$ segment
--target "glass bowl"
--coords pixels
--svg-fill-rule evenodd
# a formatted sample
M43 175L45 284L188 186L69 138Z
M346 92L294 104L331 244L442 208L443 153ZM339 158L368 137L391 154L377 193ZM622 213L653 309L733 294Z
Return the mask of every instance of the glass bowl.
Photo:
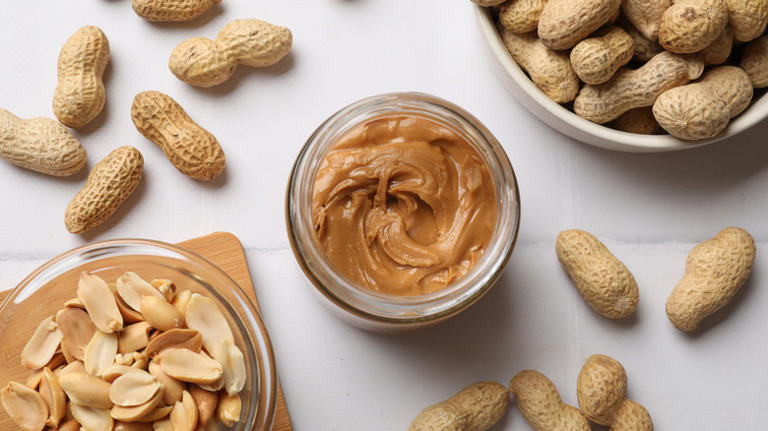
M211 297L223 312L232 330L237 345L244 354L248 378L241 394L243 402L240 422L232 430L271 430L275 411L277 382L275 364L271 344L260 314L240 286L218 267L199 255L174 245L150 240L122 239L96 243L75 249L58 256L33 272L11 291L0 306L0 344L3 353L0 357L0 386L6 386L10 380L21 382L32 372L21 365L20 353L40 322L58 311L66 300L76 297L77 283L81 271L89 271L98 275L108 282L112 282L126 271L134 271L145 279L164 278L174 281L178 291L186 289Z
M476 118L459 106L438 97L416 92L404 92L377 95L353 103L334 114L313 133L300 152L294 165L289 182L286 199L286 224L293 251L299 265L321 299L339 317L351 324L366 329L387 332L433 325L457 314L473 304L493 286L506 265L516 242L520 219L520 197L514 171L505 151L490 131ZM485 162L493 179L498 201L496 223L491 239L483 255L469 272L443 289L429 294L414 296L398 296L376 292L357 285L335 269L328 259L315 234L311 211L311 203L315 176L325 155L339 137L356 125L377 119L400 116L410 116L428 119L448 128L464 138Z

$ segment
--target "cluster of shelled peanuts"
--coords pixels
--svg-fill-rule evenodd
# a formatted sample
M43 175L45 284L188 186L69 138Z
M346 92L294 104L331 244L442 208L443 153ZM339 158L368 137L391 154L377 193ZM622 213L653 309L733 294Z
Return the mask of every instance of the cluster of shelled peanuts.
M768 0L539 0L473 0L478 4L493 8L500 36L511 56L541 90L557 103L564 104L582 118L631 133L656 134L660 128L679 139L694 140L712 138L725 130L731 119L743 112L751 103L754 89L768 86L768 36L764 35L768 21Z
M0 402L11 419L24 431L40 431L46 428L61 431L189 431L219 429L218 423L231 427L240 420L242 402L240 394L246 382L245 356L237 346L229 324L214 300L186 289L178 292L174 283L165 279L146 281L133 272L127 272L110 285L92 273L82 273L78 284L77 297L67 301L59 311L41 322L21 352L21 363L32 372L24 383L11 382L0 391Z

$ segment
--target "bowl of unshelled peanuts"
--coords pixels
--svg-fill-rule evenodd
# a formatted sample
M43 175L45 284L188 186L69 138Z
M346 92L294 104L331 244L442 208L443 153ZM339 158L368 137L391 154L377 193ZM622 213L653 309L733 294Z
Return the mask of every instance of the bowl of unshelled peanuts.
M540 119L562 133L586 143L613 150L632 152L657 152L687 149L715 142L736 135L768 117L768 100L761 89L768 86L768 36L765 32L768 21L768 1L745 2L718 0L474 0L482 30L506 84L523 105Z
M7 415L0 417L0 429L115 430L269 430L273 421L277 389L275 366L270 341L258 312L241 288L219 268L196 254L173 245L147 240L114 240L89 245L67 252L37 269L8 294L0 304L0 345L4 346L0 361L0 405Z

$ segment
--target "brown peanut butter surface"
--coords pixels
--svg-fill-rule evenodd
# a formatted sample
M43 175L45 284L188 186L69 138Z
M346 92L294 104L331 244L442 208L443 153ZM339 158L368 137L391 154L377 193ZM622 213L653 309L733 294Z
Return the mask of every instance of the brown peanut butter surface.
M450 129L433 121L417 117L391 117L371 121L354 127L339 138L322 161L315 180L312 199L312 214L316 234L330 261L337 271L363 287L386 294L407 296L424 294L440 290L466 274L481 257L489 242L496 223L497 201L494 185L487 166L470 144Z

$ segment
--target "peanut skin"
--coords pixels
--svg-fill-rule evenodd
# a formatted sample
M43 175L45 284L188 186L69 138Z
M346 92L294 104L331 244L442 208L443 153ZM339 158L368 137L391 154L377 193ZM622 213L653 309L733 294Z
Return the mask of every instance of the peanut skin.
M203 14L215 5L221 3L221 0L132 0L132 6L137 15L151 22L177 22L194 20Z
M592 355L586 362L579 374L577 382L577 395L580 408L587 418L598 424L610 427L611 431L653 431L652 421L646 409L641 405L627 398L627 376L624 368L617 360L605 355Z
M682 331L692 331L707 317L711 315L727 304L735 295L751 274L755 256L755 244L751 235L743 229L736 227L729 227L720 232L712 238L697 245L688 256L684 275L667 300L666 311L670 320L676 328Z
M506 412L509 402L509 392L507 388L495 382L480 382L468 386L452 397L446 400L426 408L410 424L408 431L484 431L489 429L501 419Z
M592 309L605 317L613 319L622 318L635 312L639 299L639 293L636 281L625 265L609 252L603 243L586 231L573 229L560 232L556 242L556 253L559 260L584 299Z
M747 108L753 96L753 89L748 75L740 68L733 66L720 66L706 72L700 81L668 90L659 96L653 106L654 116L661 126L675 137L688 140L711 138L717 135L727 127L729 120Z
M575 72L584 83L596 85L606 82L613 76L617 69L630 61L634 53L634 43L631 37L622 29L618 27L609 27L592 37L582 40L571 50L570 57L571 64Z
M565 103L574 99L579 91L579 80L572 68L567 54L549 49L533 33L529 33L521 35L515 34L500 26L499 31L503 42L511 56L520 67L527 72L534 84L553 100L558 103Z
M143 158L140 152L131 146L123 146L113 151L98 163L91 172L84 186L69 203L65 213L65 224L70 233L81 233L91 229L103 223L116 212L119 206L131 195L138 185L141 179L143 171Z
M132 104L131 113L132 119L138 131L145 137L156 144L162 149L169 161L182 173L197 180L204 181L210 180L218 176L223 170L225 166L225 155L218 142L212 134L195 123L178 103L169 96L156 91L146 91L136 95Z
M24 120L4 109L0 109L0 157L17 166L50 175L57 176L68 176L80 171L86 163L87 156L85 150L77 139L63 126L54 120L46 118L36 118Z
M581 117L599 124L606 123L615 119L628 110L641 107L652 106L657 97L666 90L685 84L701 75L704 65L701 59L694 57L687 57L662 51L637 70L622 68L606 83L594 86L588 85L582 88L574 102L574 112Z
M510 390L514 395L519 409L534 431L590 431L591 428L586 418L578 409L563 402L554 384L545 375L533 370L524 370L517 374L509 383Z
M666 9L661 17L659 28L659 43L668 51L681 54L694 53L704 49L720 36L728 23L728 8L724 0L676 0L673 5Z
M193 86L210 87L221 84L230 78L239 64L254 67L265 67L276 63L289 53L292 43L292 34L288 28L274 25L257 19L244 19L230 22L220 31L215 41L204 38L191 38L178 45L171 54L169 61L169 69L179 79Z
M80 29L68 39L60 51L57 70L58 80L53 99L53 110L55 115L60 122L72 128L80 128L92 121L101 111L105 103L105 91L102 76L109 60L109 43L105 35L97 26L85 26Z
M547 47L556 50L569 49L593 32L618 16L622 0L549 0L542 10L539 20L538 31L538 36Z

